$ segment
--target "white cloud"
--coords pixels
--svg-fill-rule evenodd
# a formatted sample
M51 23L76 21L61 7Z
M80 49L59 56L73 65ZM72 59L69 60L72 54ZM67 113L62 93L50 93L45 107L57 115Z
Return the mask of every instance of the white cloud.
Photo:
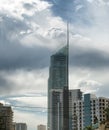
M0 3L0 11L12 16L18 18L22 19L22 17L23 19L22 14L26 14L30 16L31 16L36 12L44 10L50 6L47 2L42 1L38 0L37 1L33 0L29 0L28 2L24 2L23 0L16 0L18 1L12 0L1 0ZM25 9L23 5L24 4L27 3L33 5L33 7L31 11Z
M79 81L78 84L79 88L84 92L87 93L95 93L96 94L100 87L101 85L102 87L102 84L96 81L92 80L81 80L83 81Z
M36 92L38 93L43 92L47 92L47 86L48 72L48 68L44 68L44 69L35 70L29 71L17 70L13 72L8 74L6 73L2 74L2 76L4 75L6 80L11 83L12 86L11 86L13 90L12 91L13 95L15 91L19 92L16 94L21 93L23 94L26 93L30 92L28 93Z
M16 106L21 106L23 105L21 104L25 104L23 106L31 107L41 107L42 109L45 108L43 109L47 108L47 97L43 96L45 97L40 96L42 97L38 97L36 93L36 96L33 96L29 97L31 96L25 97L26 96L22 97L24 96L20 97L20 95L17 97L7 98L13 102L17 102L20 103Z

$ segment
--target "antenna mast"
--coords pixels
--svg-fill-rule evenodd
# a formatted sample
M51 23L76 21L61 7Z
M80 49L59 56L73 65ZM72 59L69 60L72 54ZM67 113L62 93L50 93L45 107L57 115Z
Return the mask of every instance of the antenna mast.
M69 89L69 23L67 21L67 85Z
M67 21L67 46L69 49L69 23Z

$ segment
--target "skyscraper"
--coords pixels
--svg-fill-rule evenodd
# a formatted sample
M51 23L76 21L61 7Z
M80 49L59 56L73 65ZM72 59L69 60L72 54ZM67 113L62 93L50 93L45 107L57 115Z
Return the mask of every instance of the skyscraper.
M60 49L58 52L51 56L50 67L49 71L48 88L48 130L69 130L69 91L68 74L69 76L68 72L69 54L69 27L67 23L67 45Z
M48 90L53 89L63 89L68 87L68 62L67 64L68 60L68 46L64 46L64 47L60 49L60 50L53 55L51 57L50 67L49 74L48 89Z
M48 89L48 129L51 130L68 130L69 124L69 107L68 84L68 46L69 45L65 46L56 53L55 54L51 56L50 68L49 72Z

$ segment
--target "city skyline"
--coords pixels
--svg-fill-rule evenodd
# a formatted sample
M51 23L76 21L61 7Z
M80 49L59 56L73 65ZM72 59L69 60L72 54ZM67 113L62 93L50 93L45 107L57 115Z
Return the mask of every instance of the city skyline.
M42 122L47 123L47 115L46 111L47 105L47 81L49 74L49 66L50 56L66 44L66 21L68 20L70 24L69 34L70 40L70 63L69 67L70 71L69 76L69 85L70 89L79 88L86 93L88 92L95 93L99 96L104 96L108 97L109 75L108 73L109 69L109 54L108 50L109 44L108 32L109 34L108 25L109 18L108 14L109 2L105 0L67 0L29 0L28 2L23 0L17 0L16 2L13 0L1 0L0 3L0 96L1 94L0 101L1 102L12 105L15 112L15 116L14 118L16 122L21 122L23 119L29 125L29 129L32 130L36 129L36 124L40 124ZM15 106L24 106L41 107L38 109L30 108L26 108L14 107ZM30 116L32 120L30 122L29 118Z

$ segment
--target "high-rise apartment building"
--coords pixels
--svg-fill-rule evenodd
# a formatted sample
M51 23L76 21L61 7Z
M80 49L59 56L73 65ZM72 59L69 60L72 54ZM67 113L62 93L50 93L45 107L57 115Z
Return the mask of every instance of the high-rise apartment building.
M106 120L105 109L108 108L109 108L109 99L104 97L99 97L98 99L95 95L89 94L85 94L84 97L84 126L86 126L91 125L95 123L95 117L98 121L98 123L100 123Z
M95 95L91 94L85 94L84 97L84 127L90 126L90 125L94 124L94 118L96 115L98 110L97 109L99 108L96 107L97 103L97 97Z
M48 87L48 129L51 130L68 130L69 124L69 102L68 81L68 46L65 46L56 53L55 54L51 56L50 68L49 72Z
M4 106L4 105L0 103L0 130L12 130L13 122L12 124L13 118L13 113L11 107L12 106Z
M27 130L27 126L26 123L15 123L15 130Z
M73 100L73 96L72 99L69 101L71 102L70 105L71 107L70 112L71 110L70 115L72 115L72 123L69 124L72 124L72 130L83 130L85 127L90 126L95 126L96 122L98 125L98 127L100 123L106 120L105 109L108 108L109 108L109 99L104 97L99 97L98 99L95 95L91 94L84 94L84 97L78 100L78 97L77 100Z
M46 126L41 124L37 126L37 130L46 130Z

